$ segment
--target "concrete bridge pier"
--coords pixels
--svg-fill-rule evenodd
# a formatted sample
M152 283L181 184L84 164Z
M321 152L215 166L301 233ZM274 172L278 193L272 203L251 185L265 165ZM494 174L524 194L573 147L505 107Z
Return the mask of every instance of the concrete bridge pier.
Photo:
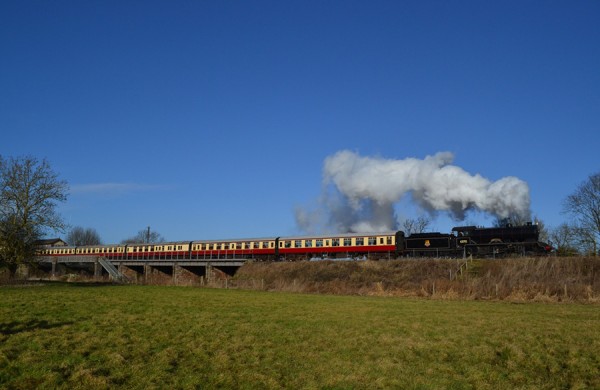
M51 278L53 279L57 277L57 266L58 262L57 259L53 259L52 261Z
M102 270L103 268L99 262L97 258L94 262L94 280L98 280L101 279L102 275Z
M152 270L151 266L146 264L144 265L143 266L143 283L146 284L148 283L149 279L149 275L151 274Z
M212 279L212 267L210 263L207 263L205 267L205 278L207 285Z

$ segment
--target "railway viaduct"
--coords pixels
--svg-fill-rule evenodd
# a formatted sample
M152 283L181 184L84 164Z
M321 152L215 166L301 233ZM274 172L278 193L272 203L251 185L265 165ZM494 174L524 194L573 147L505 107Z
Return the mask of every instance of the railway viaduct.
M151 284L159 280L163 283L176 284L185 281L189 283L200 284L208 283L215 278L223 278L234 275L238 268L250 260L245 258L226 258L188 259L182 258L172 259L156 258L110 260L102 256L79 256L69 255L67 256L39 256L38 261L42 269L50 273L51 277L57 277L65 273L67 269L84 269L92 272L95 279L103 278L107 274L112 281L124 283L130 282L142 284L146 283Z

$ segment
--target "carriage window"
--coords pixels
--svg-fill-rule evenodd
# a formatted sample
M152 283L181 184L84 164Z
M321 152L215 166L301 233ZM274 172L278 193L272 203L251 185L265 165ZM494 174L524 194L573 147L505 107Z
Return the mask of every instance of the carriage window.
M360 237L362 238L356 238L356 245L360 245L360 246L364 245L364 238Z
M368 245L375 245L376 243L376 238L374 237L369 237L368 240Z
M332 242L332 246L335 247L339 246L339 239L333 239Z
M290 248L291 246L291 241L285 241L285 248Z
M312 247L312 240L305 240L305 247L309 248Z
M390 245L392 244L392 238L393 237L389 236L387 238L387 244Z
M316 242L316 247L323 247L323 240L321 239L317 239Z
M344 246L351 246L351 238L345 238L344 241Z
M255 249L259 249L259 242L253 242L253 248Z
M297 248L301 248L302 246L302 240L296 240L294 246Z
M384 244L384 239L382 236L380 239L380 244Z

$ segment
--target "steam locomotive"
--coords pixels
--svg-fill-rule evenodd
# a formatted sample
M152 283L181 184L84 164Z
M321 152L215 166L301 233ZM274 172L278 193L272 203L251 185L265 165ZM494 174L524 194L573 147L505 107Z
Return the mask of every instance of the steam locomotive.
M407 236L401 231L372 234L358 234L354 233L331 235L278 237L247 239L210 240L173 242L79 246L61 246L40 249L39 255L53 257L94 256L116 261L141 260L168 260L181 259L196 260L219 259L245 259L261 261L286 261L332 259L393 259L403 257L462 257L466 256L491 257L501 257L511 255L540 255L549 253L552 248L548 245L539 241L539 226L529 223L526 225L489 228L481 228L473 226L454 227L449 235L437 232L411 234Z
M539 241L539 230L537 225L529 223L523 226L514 226L483 228L472 226L453 227L451 234L429 233L412 234L404 239L404 254L410 256L431 256L434 252L452 257L460 255L466 256L489 257L501 257L509 255L536 255L547 254L552 251L552 246Z

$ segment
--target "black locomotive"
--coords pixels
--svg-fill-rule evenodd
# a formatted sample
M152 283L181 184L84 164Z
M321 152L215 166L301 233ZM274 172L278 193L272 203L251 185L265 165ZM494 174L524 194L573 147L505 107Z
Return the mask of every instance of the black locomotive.
M547 244L539 241L539 229L537 225L530 223L523 226L512 226L485 228L470 226L454 227L451 234L435 233L419 233L404 237L402 233L397 241L398 253L403 256L420 257L424 256L449 257L463 256L494 257L501 257L509 255L533 255L548 254L553 249Z

